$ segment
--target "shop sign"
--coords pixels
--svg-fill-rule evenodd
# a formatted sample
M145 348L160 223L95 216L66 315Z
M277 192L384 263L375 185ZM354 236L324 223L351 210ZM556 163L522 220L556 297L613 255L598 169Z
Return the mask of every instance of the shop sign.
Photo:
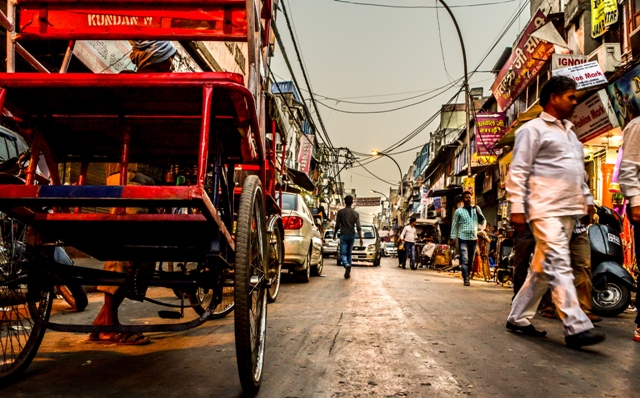
M506 124L506 118L504 112L499 112L495 113L479 113L475 115L476 135L476 153L483 156L496 154L494 148L497 141L501 139L504 133Z
M358 197L354 199L355 205L361 207L372 207L379 206L381 205L380 201L380 197Z
M431 199L428 195L429 194L429 190L428 186L422 184L421 189L421 196L420 200L421 212L421 218L427 218L429 203L430 205Z
M299 171L306 173L309 173L313 147L314 149L314 142L315 136L311 134L302 134L300 149L298 156Z
M440 197L434 197L433 200L433 202L436 214L441 217L444 217L444 215L442 215L442 202Z
M640 65L638 65L620 78L615 82L609 85L607 89L614 110L616 114L621 128L623 128L634 118L640 115L640 98L638 95L640 92Z
M500 159L499 162L500 173L501 185L503 188L506 181L509 170L510 167L513 160L513 151L510 151L510 152Z
M473 177L465 177L462 184L463 192L467 192L467 191L471 193L471 204L474 205L475 203L475 178Z
M571 120L574 125L573 130L581 142L585 142L611 130L619 125L608 98L605 90L599 90L577 106Z
M565 68L552 71L552 76L565 76L574 80L577 84L577 90L583 90L592 87L608 83L608 82L598 62L594 61Z
M539 10L534 16L529 24L524 31L520 40L500 72L497 78L493 84L491 90L496 99L499 109L506 110L537 76L540 71L555 51L554 45L535 37L531 36L532 32L541 27L547 22L546 16Z
M609 26L617 22L618 18L618 5L616 0L591 0L591 24L592 28L591 37L596 38L602 35L607 31Z
M553 53L552 56L552 71L578 65L583 64L587 62L587 56L583 55L575 54L563 54Z

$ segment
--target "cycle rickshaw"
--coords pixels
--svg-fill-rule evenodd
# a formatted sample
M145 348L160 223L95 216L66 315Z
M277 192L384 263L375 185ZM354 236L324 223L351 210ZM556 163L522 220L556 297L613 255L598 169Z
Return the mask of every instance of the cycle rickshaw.
M3 117L14 123L31 142L30 154L25 160L24 179L0 174L0 204L2 235L0 258L0 382L9 382L24 372L35 356L46 329L73 332L149 332L186 330L205 323L220 302L229 279L233 288L235 334L239 377L246 394L255 395L260 385L264 360L267 301L274 301L278 291L283 249L283 232L275 181L285 164L276 160L275 127L266 122L264 87L270 49L268 45L273 8L271 0L22 0L9 4L7 15L0 15L0 24L8 30L7 73L0 73L0 107ZM19 45L20 40L69 40L70 50L76 40L222 40L248 43L247 76L221 72L148 74L14 73L15 51L44 73L42 66ZM197 303L205 310L194 320L177 323L107 326L61 324L49 321L55 284L66 284L126 286L129 292L143 301L147 287L159 286L187 291L204 289L210 292L210 301ZM100 260L131 261L188 261L198 265L185 273L138 269L126 274L57 264L53 255L55 246L72 246ZM128 164L138 162L195 165L194 183L180 186L127 186ZM120 163L120 185L84 185L88 163ZM71 161L83 164L77 185L62 185L57 164ZM123 210L130 207L163 209L167 211L144 214L129 214ZM38 162L45 162L51 172L47 182L37 172ZM107 214L78 211L86 206L115 209ZM271 140L264 138L269 127ZM191 209L180 213L171 209Z

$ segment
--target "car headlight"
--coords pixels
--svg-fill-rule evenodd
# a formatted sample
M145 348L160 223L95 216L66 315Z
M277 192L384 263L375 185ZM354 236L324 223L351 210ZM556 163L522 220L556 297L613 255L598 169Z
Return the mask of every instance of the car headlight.
M367 251L375 251L376 249L376 248L375 244L370 244L369 246L368 244Z

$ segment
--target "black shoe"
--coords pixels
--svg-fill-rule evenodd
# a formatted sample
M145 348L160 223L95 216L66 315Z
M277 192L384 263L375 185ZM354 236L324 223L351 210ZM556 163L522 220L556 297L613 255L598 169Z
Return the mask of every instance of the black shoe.
M464 281L464 286L470 286L470 283L468 278L465 278Z
M565 336L565 341L567 346L571 348L578 348L591 345L597 344L605 340L605 336L602 332L591 330L586 330L586 331L573 335Z
M546 331L537 330L532 324L525 326L518 326L510 322L507 322L506 327L509 330L513 332L519 332L525 335L536 337L545 337L547 333Z
M351 266L347 266L349 267L344 267L346 268L345 271L344 277L345 279L349 279L350 278Z

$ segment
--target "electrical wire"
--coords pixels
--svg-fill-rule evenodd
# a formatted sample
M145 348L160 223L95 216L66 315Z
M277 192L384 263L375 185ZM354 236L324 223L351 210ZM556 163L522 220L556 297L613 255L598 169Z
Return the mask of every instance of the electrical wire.
M380 7L385 8L408 9L433 9L437 7L431 6L412 6L396 5L384 4L368 3L358 2L346 0L334 0L335 2L354 5L361 6ZM456 5L448 6L451 8L463 8L476 7L496 5L501 4L514 2L516 0L503 0L503 1L484 3L472 4L460 5Z

